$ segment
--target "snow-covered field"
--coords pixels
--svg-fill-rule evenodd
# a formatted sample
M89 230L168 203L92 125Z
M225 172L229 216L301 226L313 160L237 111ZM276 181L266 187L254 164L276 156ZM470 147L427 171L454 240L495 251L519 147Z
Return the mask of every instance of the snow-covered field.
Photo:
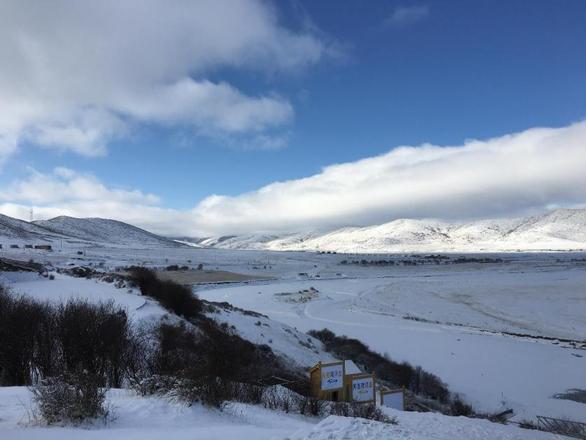
M80 256L75 248L44 252L22 249L1 251L5 257L39 261L60 267L89 264L106 269L132 264L152 266L204 264L205 268L273 277L269 280L215 285L198 285L194 289L202 298L221 301L266 314L270 319L249 317L239 313L221 312L216 319L236 326L241 335L254 342L263 342L305 367L328 356L319 343L301 332L327 327L337 333L359 338L376 350L400 361L404 360L437 374L477 409L490 412L513 407L518 421L544 415L586 422L586 404L553 398L554 394L573 388L586 389L586 352L579 342L586 340L586 266L583 253L487 255L505 259L503 263L408 266L367 266L339 264L343 260L383 258L402 260L410 257L398 255L376 256L185 248L157 248L125 249L121 247L85 247ZM0 389L0 438L60 438L66 432L101 437L145 438L146 432L159 439L166 429L176 430L173 438L400 438L405 439L548 438L539 433L462 418L446 418L429 414L399 414L399 426L380 426L375 423L332 418L322 421L270 413L255 407L233 406L234 413L219 413L201 408L186 409L164 401L138 398L120 390L112 393L113 405L120 407L117 418L107 429L21 428L26 391L22 389ZM138 295L135 291L116 288L110 284L56 274L55 281L29 274L3 273L2 278L17 292L58 302L75 296L100 301L111 299L127 308L134 320L161 316L165 312L154 302ZM162 416L149 416L149 410ZM210 430L199 429L209 423Z
M148 440L161 439L186 440L237 439L256 440L281 438L305 428L310 428L318 421L297 416L289 416L249 405L233 404L229 406L222 412L196 405L190 407L158 397L142 397L129 390L111 390L106 398L114 419L105 425L101 421L89 426L79 428L67 427L43 427L30 418L31 406L29 391L24 387L0 387L0 438L8 440L64 439L101 439Z
M0 387L0 438L10 440L68 440L72 439L143 440L224 440L228 439L259 440L383 440L391 439L412 440L553 440L557 436L463 417L449 417L433 414L405 413L388 409L387 414L397 419L397 426L361 419L331 416L323 420L267 410L259 406L239 404L228 404L223 411L209 409L196 404L190 407L159 397L140 397L128 390L110 390L107 399L112 411L113 419L105 425L101 422L82 427L43 427L30 418L32 408L28 391L23 387Z
M267 284L197 290L200 296L207 299L230 302L239 307L258 311L301 330L328 328L335 332L360 339L381 353L386 353L393 359L420 365L441 377L456 392L460 393L479 410L494 411L514 408L518 419L534 418L538 414L586 421L586 405L566 400L554 399L553 395L572 388L586 389L586 351L558 341L544 340L501 334L507 332L582 340L586 339L586 270L582 268L526 268L510 267L407 268L397 271L389 277L381 277L328 280L283 281ZM283 301L281 293L299 291L312 287L319 291L317 298L301 303Z
M25 272L0 272L0 283L9 286L14 293L26 295L41 301L49 301L55 303L62 303L74 299L84 299L95 303L112 301L126 309L131 317L136 320L145 318L162 316L165 312L156 302L142 296L137 289L119 289L112 284L84 278L76 278L56 273L54 274L55 280L50 280L35 273Z

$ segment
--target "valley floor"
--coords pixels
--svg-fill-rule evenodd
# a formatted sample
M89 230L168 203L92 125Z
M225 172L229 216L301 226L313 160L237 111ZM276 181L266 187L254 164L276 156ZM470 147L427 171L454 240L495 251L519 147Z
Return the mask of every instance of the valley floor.
M385 258L399 261L413 257L398 255L374 256L321 254L298 252L229 251L209 249L131 249L97 247L84 249L82 256L73 249L56 250L52 253L16 251L3 253L10 258L30 259L55 266L86 265L108 269L133 264L162 267L172 264L195 266L201 263L206 270L221 270L269 279L225 284L198 284L193 289L204 299L221 301L269 315L272 330L254 325L258 319L246 321L238 314L226 314L217 318L240 327L253 342L273 343L273 348L287 350L303 366L325 355L320 351L302 350L300 334L289 333L278 325L295 327L301 331L328 327L336 333L358 338L393 359L419 365L437 375L478 410L493 412L512 407L516 420L533 419L537 414L586 422L586 404L553 397L570 389L586 389L586 267L583 254L522 254L484 255L505 259L502 263L406 266L400 264L388 267L339 264L344 260ZM111 284L59 275L52 281L37 276L11 273L3 276L16 292L56 301L81 296L97 301L112 299L128 308L134 320L165 314L158 305L131 290L114 288ZM437 415L400 414L400 426L392 428L396 438L411 439L539 438L540 433L515 429L506 434L456 435L434 430L433 423L456 429L463 418L447 418L449 423L434 421ZM13 410L0 406L0 438L36 438L31 436L59 435L61 429L17 428L26 411L21 404L19 416L14 408L25 391L14 390ZM256 432L252 438L328 438L310 432L318 421L284 416L282 431L274 432L242 427L239 433ZM108 430L88 431L90 438L109 431L113 439L118 428L127 434L127 438L147 438L137 415L137 428L128 428L124 408ZM178 429L176 438L217 438L210 434L195 434L197 428L183 430L175 409L160 409ZM361 429L358 421L348 422L327 418L321 430L341 439L336 430ZM222 438L248 438L231 436L221 427L226 413L206 415L211 431L226 434ZM238 416L229 416L228 425L256 419L262 411L239 408ZM404 431L409 424L423 426L424 420L430 421L428 437L422 437L415 431ZM469 421L471 431L489 422ZM514 429L492 424L493 429ZM194 409L199 415L208 410Z
M513 271L491 268L469 270L421 269L387 278L363 278L340 280L284 281L267 284L199 290L198 294L205 299L230 302L236 306L257 311L302 330L329 328L336 333L359 339L378 352L387 354L393 359L419 365L444 379L452 390L459 393L477 409L488 412L495 412L511 408L516 412L516 419L533 419L537 414L586 421L586 404L553 398L555 394L574 388L586 389L586 352L584 343L559 342L555 337L583 341L586 327L586 294L581 291L586 282L586 270ZM319 292L315 297L306 301L287 300L283 293L295 293L312 287ZM541 335L552 339L539 339Z

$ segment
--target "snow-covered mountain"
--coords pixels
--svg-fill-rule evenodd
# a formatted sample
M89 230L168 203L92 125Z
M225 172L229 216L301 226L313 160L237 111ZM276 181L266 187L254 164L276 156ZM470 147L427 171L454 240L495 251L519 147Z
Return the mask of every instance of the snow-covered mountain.
M586 243L586 209L559 209L543 215L530 218L520 223L514 228L507 232L507 238L514 237L518 242L537 243L545 241L549 242L570 243L578 242L582 243Z
M398 219L381 225L362 227L348 227L325 233L297 234L284 234L273 239L269 236L231 236L227 238L209 238L199 243L203 246L230 249L303 250L316 251L331 251L351 253L418 252L480 251L557 250L586 250L586 209L559 209L537 216L520 219L492 219L464 223L435 220Z
M412 219L398 219L385 224L365 227L348 227L326 232L315 232L272 234L227 235L214 237L173 239L162 237L128 224L114 220L95 218L76 218L63 216L48 220L28 222L0 215L0 237L14 241L31 242L63 240L77 242L102 243L133 247L163 247L187 245L203 248L238 249L284 251L288 250L329 251L352 253L419 252L476 252L566 250L586 250L586 209L557 209L538 216L519 219L494 219L469 222L448 222L440 220Z
M200 238L188 237L174 238L177 242L189 245L193 247L206 248L210 248L250 250L286 250L295 248L307 240L320 236L322 234L315 232L308 232L304 233L272 234L225 235Z
M0 214L0 237L5 238L12 239L16 241L24 241L39 240L44 241L64 238L63 236L33 223L28 222Z
M47 220L28 222L0 214L0 243L4 242L5 245L16 244L44 244L53 242L83 244L99 243L137 247L171 247L182 246L178 243L125 223L113 220L96 218L77 218L62 216Z
M272 234L252 234L237 236L226 236L217 238L211 237L200 241L200 245L207 247L213 247L227 249L269 250L290 250L302 248L304 243L309 240L321 237L324 233L310 232L304 233Z
M65 216L61 216L48 220L41 220L35 221L32 223L56 234L91 242L108 243L112 243L120 245L162 246L166 247L173 246L179 246L179 244L167 238L159 236L129 224L115 220L99 218L77 218Z

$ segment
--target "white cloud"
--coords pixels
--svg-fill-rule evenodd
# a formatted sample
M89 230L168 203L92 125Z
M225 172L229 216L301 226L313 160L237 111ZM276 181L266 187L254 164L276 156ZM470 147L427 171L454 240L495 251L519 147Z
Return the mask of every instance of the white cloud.
M483 141L471 140L460 146L439 146L427 144L416 147L406 146L396 148L383 155L326 167L321 173L302 179L273 183L252 192L233 197L213 195L204 199L192 209L181 211L164 208L156 196L137 191L109 188L93 177L65 169L57 169L48 175L33 171L27 180L16 182L0 194L0 212L27 219L30 205L34 205L37 216L45 218L60 215L111 217L164 234L201 236L211 234L301 230L382 223L397 218L430 218L458 219L517 215L556 206L586 206L586 121L561 128L536 128L519 133Z
M0 159L12 154L24 139L45 147L73 151L90 156L104 154L109 140L122 135L135 123L144 122L188 126L205 135L251 134L253 140L270 128L281 127L291 121L294 112L288 100L270 93L258 96L243 93L227 83L211 81L207 78L221 68L246 69L267 72L279 72L301 69L318 61L328 51L323 42L310 31L295 32L281 26L272 8L262 0L201 0L197 1L127 0L29 2L16 0L0 3Z
M15 181L5 189L0 190L0 200L7 200L13 202L28 202L36 204L54 204L71 201L93 201L100 202L109 200L121 203L155 204L159 202L159 198L151 194L145 194L136 190L114 189L108 188L92 175L79 173L66 168L55 168L52 174L43 174L31 168L28 179Z
M65 168L55 168L52 173L47 174L31 169L27 179L16 181L0 192L0 212L7 215L28 220L30 207L34 207L35 219L46 219L61 215L68 215L78 217L98 217L119 219L164 234L171 234L190 229L194 226L189 213L160 207L160 198L152 194L146 194L140 191L108 187L91 174L84 174Z
M484 141L471 140L460 146L437 146L428 144L417 147L407 146L396 148L383 155L327 167L320 173L307 178L270 184L256 191L234 197L212 196L204 200L194 209L196 226L219 232L299 230L380 223L399 218L439 217L451 219L511 215L534 209L542 209L553 203L564 205L586 202L586 121L568 127L555 129L539 128Z
M429 15L430 11L429 7L426 4L421 6L409 6L411 7L400 6L395 9L392 14L385 19L384 24L387 26L396 27L400 27L414 23L421 20L425 18Z

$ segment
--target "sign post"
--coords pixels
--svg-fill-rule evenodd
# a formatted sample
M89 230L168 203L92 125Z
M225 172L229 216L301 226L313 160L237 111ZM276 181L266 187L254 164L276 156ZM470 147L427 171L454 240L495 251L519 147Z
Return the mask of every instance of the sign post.
M344 361L326 364L321 364L320 370L321 372L321 382L320 387L322 391L333 391L342 390L344 383L344 362Z
M405 393L404 389L396 389L398 390L381 391L381 404L387 407L393 408L399 410L404 410L405 404Z
M352 378L352 401L357 402L375 402L375 383L374 376L370 374L366 375L360 375Z

